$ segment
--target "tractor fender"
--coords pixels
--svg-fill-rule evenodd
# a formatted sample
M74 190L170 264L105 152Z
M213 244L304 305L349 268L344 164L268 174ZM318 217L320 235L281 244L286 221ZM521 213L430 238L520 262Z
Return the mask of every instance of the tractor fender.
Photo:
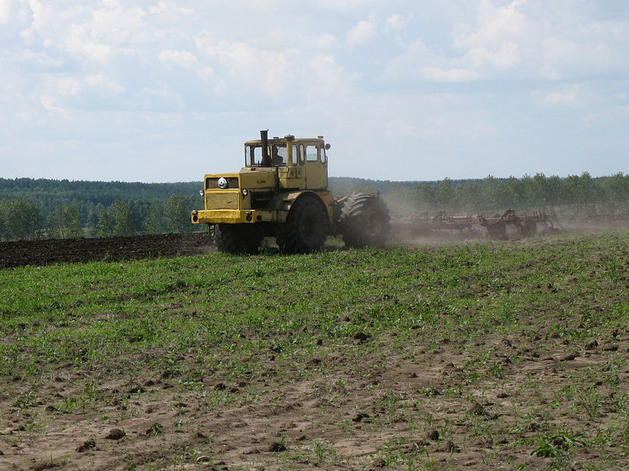
M330 193L329 191L322 192L318 192L307 190L297 190L293 191L279 192L272 197L267 206L268 209L276 211L284 211L289 212L294 203L300 198L311 197L321 202L327 213L329 219L332 214L332 201Z

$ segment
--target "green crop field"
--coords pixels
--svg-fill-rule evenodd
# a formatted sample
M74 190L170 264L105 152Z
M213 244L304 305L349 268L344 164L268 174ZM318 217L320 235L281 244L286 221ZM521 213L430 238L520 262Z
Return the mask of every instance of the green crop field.
M608 470L629 468L629 232L596 235L536 237L524 241L459 243L433 246L348 250L333 243L321 254L286 256L272 252L240 257L216 253L167 259L0 269L0 469L240 470L365 469L431 470L480 469L535 470Z

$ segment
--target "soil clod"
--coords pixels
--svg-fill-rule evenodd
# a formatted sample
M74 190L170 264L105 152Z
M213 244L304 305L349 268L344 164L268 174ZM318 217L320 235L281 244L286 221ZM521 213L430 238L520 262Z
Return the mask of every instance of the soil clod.
M470 408L468 412L471 414L480 416L487 415L487 413L484 407L478 402L474 402Z
M286 451L287 447L286 447L285 443L281 442L274 442L270 444L269 449L270 452L281 452Z
M427 439L431 441L435 441L439 440L440 436L440 434L438 430L434 429L434 430L429 431L426 436Z
M95 440L91 439L86 441L83 444L79 445L76 449L77 452L82 453L95 448L96 444Z
M104 437L105 439L114 440L119 440L125 437L126 435L125 431L121 429L115 428L110 430L108 434Z

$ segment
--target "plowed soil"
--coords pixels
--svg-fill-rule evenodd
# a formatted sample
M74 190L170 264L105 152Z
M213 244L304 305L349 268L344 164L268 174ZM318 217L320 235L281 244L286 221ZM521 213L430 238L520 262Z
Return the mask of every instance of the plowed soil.
M112 261L164 257L170 257L197 254L213 250L214 248L208 235L204 233L176 234L148 235L132 237L94 238L60 239L8 242L0 242L0 268L7 268L31 265L40 266L61 263L71 263L97 261Z
M477 311L512 290L526 297L531 290L553 301L514 314L520 322L501 325L497 318L495 332L481 337L466 337L462 328L435 338L424 335L420 323L401 344L394 330L380 332L376 323L336 343L319 338L303 348L304 363L282 353L282 344L300 333L322 331L317 323L305 324L297 331L292 327L275 340L268 332L270 348L253 350L218 348L216 357L198 351L198 345L172 352L172 357L158 363L155 350L138 351L134 357L90 360L91 352L77 344L77 363L58 366L37 378L16 374L0 377L0 470L236 471L325 470L533 470L593 471L629 469L629 328L618 313L627 309L629 280L626 250L598 254L591 244L577 254L600 290L575 302L563 294L580 282L587 291L589 281L561 271L553 274L553 283L531 284L520 280L528 274L519 272L504 286L497 277L478 293ZM110 261L187 255L215 250L205 233L120 238L59 240L0 243L0 268L106 260ZM159 297L160 309L195 320L201 313L184 307L171 291ZM334 321L331 332L355 324L364 327L363 313L350 311ZM36 325L19 324L2 340L8 344L42 328L38 319ZM234 332L231 346L249 343L264 331L264 327ZM94 312L97 322L124 322L123 315L115 312ZM389 307L393 293L374 293L373 306ZM543 272L550 259L523 264L521 269ZM89 323L68 311L68 323L78 329ZM618 325L601 323L598 313L616 314ZM417 302L432 289L428 284L417 288ZM263 305L274 306L272 292L261 296ZM417 266L418 282L433 268ZM234 307L252 292L235 294ZM228 362L242 363L242 368L227 368ZM130 332L129 342L142 342ZM50 326L50 333L68 326ZM187 287L191 294L201 287ZM565 318L553 311L570 313ZM89 289L102 289L94 282Z

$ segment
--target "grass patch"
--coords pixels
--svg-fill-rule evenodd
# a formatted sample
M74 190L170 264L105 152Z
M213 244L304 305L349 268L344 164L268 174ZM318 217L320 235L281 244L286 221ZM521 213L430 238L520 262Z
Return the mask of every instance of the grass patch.
M366 457L378 466L393 469L435 469L438 455L454 468L467 459L497 464L497 450L507 449L512 469L541 469L595 450L602 466L627 464L629 398L621 386L627 381L627 322L629 315L628 234L618 233L577 237L533 238L526 241L472 243L452 246L350 250L335 247L319 254L235 256L216 253L181 258L20 268L0 271L0 397L7 410L2 419L17 429L45 417L44 430L60 426L62 420L82 420L93 412L102 426L129 421L161 411L166 424L149 417L136 436L169 443L153 456L116 455L115 467L127 460L137 469L191 462L196 457L243 467L279 463L283 466L354 466ZM193 428L198 417L215 424L226 411L254 409L256 418L284 414L289 406L295 409L292 419L273 425L286 453L242 452L237 460L229 447L192 439L185 454L173 444L186 433L216 436ZM373 446L347 445L370 439ZM426 441L426 432L441 438Z

